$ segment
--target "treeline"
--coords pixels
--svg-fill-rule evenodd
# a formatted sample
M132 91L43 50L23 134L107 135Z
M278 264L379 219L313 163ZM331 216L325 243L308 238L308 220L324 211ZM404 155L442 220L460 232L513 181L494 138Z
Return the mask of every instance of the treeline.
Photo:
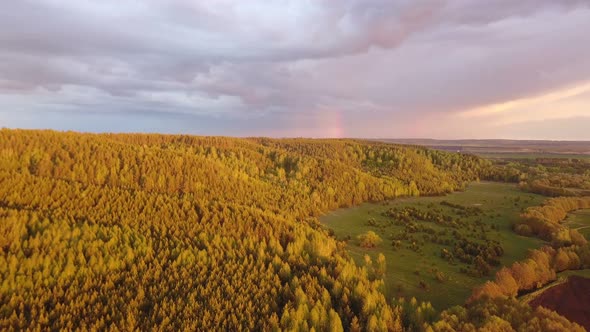
M556 279L556 273L567 270L574 270L586 268L590 268L590 245L564 247L556 249L548 246L532 251L527 259L523 261L514 263L509 267L504 267L496 273L495 280L486 282L483 286L475 289L469 301L470 302L483 298L506 298L515 297L522 293L531 291L540 288Z
M231 330L313 329L318 330L401 330L403 322L399 308L389 305L381 291L383 284L372 266L357 267L344 248L324 231L315 217L325 211L370 200L380 200L409 195L439 194L462 188L485 172L490 163L474 157L356 140L283 140L161 135L99 135L3 129L0 134L0 330L12 329Z
M588 182L590 182L590 177L583 176L579 181L569 182L566 181L573 176L563 174L561 175L556 175L550 178L538 178L525 182L520 182L519 187L523 190L542 195L553 197L568 196L572 197L579 196L590 196L590 189L588 186ZM574 178L580 178L578 175Z
M513 298L496 298L492 299L486 298L473 302L470 306L464 307L458 306L443 312L440 320L432 324L425 325L424 330L438 332L461 331L552 331L577 332L584 332L585 330L582 326L569 321L564 317L551 310L540 307L534 308Z
M568 213L575 210L590 208L590 197L579 198L567 197L560 197L547 200L543 205L529 208L521 215L521 220L515 227L515 231L523 235L529 236L534 235L551 242L552 246L545 246L538 250L531 251L528 258L523 261L513 263L510 267L505 267L497 272L494 280L486 282L483 286L476 288L468 302L473 302L483 299L506 299L513 298L520 294L535 290L555 280L558 272L590 268L590 243L576 230L570 229L560 224L566 218Z
M489 180L519 183L520 189L549 197L571 196L575 197L590 196L590 159L560 158L537 158L535 159L530 159L496 160L492 167L489 167L487 171L482 177Z
M542 206L529 207L520 217L521 220L515 225L515 231L522 235L529 236L534 235L544 240L553 242L553 246L583 245L587 242L582 235L576 230L572 230L560 224L565 220L569 212L577 210L590 208L590 197L574 198L576 197L560 197L547 200Z

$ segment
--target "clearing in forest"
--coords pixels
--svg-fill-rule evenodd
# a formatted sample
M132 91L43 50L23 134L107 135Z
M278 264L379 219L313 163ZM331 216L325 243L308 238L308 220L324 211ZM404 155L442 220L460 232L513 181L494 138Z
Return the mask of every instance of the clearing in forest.
M590 209L583 209L585 210L580 210L572 212L567 216L566 223L569 228L578 230L586 239L590 239Z
M336 238L346 241L349 252L358 264L364 264L364 255L368 254L375 263L380 252L386 257L385 292L389 299L396 297L415 297L421 301L430 301L437 310L464 303L474 287L490 279L499 268L525 258L529 249L541 247L541 240L519 236L512 231L511 226L525 207L542 204L545 197L520 191L516 186L510 184L483 182L471 184L466 191L438 197L407 198L378 203L368 203L352 208L338 210L321 217L322 224L333 230ZM370 231L376 233L383 241L374 247L369 247L357 237Z

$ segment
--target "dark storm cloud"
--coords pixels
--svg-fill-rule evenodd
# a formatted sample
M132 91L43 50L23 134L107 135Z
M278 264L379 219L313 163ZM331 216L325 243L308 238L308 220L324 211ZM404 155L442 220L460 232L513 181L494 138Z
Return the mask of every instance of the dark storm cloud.
M322 126L345 127L343 134L355 136L396 136L395 131L429 114L456 114L470 109L546 93L583 83L590 78L590 9L588 1L510 0L479 1L471 0L393 1L389 0L303 1L92 1L25 0L0 4L0 116L0 121L15 126L19 125L19 113L42 119L57 112L75 113L80 120L87 114L107 113L131 119L144 117L147 111L152 117L195 116L212 132L223 134L241 133L282 135L301 132L321 136ZM171 131L177 121L161 121L169 124L161 130ZM97 121L95 130L111 130ZM249 127L238 130L233 124L241 122ZM177 125L178 131L187 131L186 127Z

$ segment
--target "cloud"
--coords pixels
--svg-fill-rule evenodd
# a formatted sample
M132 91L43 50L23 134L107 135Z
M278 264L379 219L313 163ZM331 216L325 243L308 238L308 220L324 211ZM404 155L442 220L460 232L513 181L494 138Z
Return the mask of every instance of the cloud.
M542 107L574 97L585 93L590 92L590 82L579 85L562 89L538 96L529 97L500 103L491 105L476 109L473 109L459 114L464 117L478 117L500 115L512 115L524 109L529 109L533 107Z
M141 119L187 117L212 128L195 124L192 130L176 120L164 121L161 130L230 134L236 132L247 135L368 136L428 135L439 130L429 119L456 119L456 114L487 114L492 107L509 107L513 121L525 120L533 114L532 106L549 103L570 117L583 115L585 101L543 99L584 83L590 78L590 48L586 31L590 31L590 3L583 0L526 0L522 1L494 0L483 3L467 0L377 0L187 1L88 1L24 0L0 5L0 92L1 120L10 125L40 127L50 122L38 120L61 113L76 114L75 119L83 119L85 114L108 114L112 120L115 115L146 123L146 129L158 131L157 123ZM509 126L505 116L488 114L489 123ZM554 118L548 107L536 114L544 119ZM477 119L461 119L465 125L476 124ZM450 121L447 130L458 129ZM111 130L108 125L96 129ZM249 127L239 129L239 122Z

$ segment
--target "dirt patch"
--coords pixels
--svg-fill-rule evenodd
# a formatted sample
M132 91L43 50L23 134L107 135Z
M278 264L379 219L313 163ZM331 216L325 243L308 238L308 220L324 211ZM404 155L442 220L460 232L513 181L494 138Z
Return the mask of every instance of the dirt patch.
M571 320L583 326L590 331L590 279L577 276L570 276L566 282L555 286L548 289L539 295L528 303L534 308L541 306L553 310Z

